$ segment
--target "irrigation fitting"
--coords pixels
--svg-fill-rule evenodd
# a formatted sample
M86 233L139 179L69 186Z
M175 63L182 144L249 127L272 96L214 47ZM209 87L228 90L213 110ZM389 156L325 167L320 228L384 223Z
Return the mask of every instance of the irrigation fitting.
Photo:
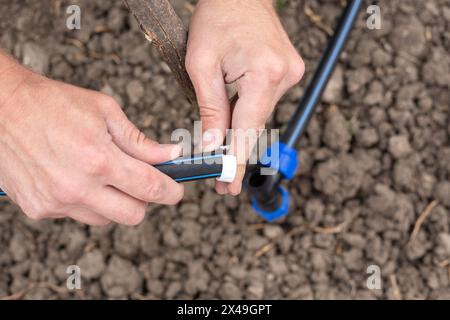
M235 179L237 168L237 160L235 156L225 154L225 148L213 152L205 154L199 154L191 156L182 157L163 163L155 165L154 167L178 182L184 182L205 179L215 178L219 181L230 183ZM6 193L0 189L0 196L6 196Z
M225 154L222 149L209 154L200 154L187 157L183 157L170 161L161 164L155 165L155 168L178 182L184 182L204 179L215 178L219 181L231 183L235 179L237 168L237 160L235 156Z
M298 167L296 144L301 137L317 105L330 78L361 7L363 0L349 0L338 23L335 33L330 40L311 81L307 86L305 92L280 141L273 144L266 151L258 165L248 166L244 184L251 197L254 210L261 216L269 222L280 218L288 214L290 201L289 192L281 184L286 180L290 180L295 176L295 172ZM191 157L180 158L154 166L159 170L179 182L189 181L202 179L215 178L221 181L232 182L235 177L237 168L236 157L219 152L208 155L195 155ZM272 174L263 174L264 169L272 170ZM278 152L279 157L272 157L272 152ZM0 190L0 196L6 194Z
M330 78L359 12L362 2L361 0L352 0L347 3L334 34L330 40L325 51L322 56L315 73L311 81L307 86L304 94L296 110L279 142L272 145L267 152L273 152L273 148L278 148L279 154L279 161L268 165L276 171L271 175L263 175L260 168L267 166L263 158L260 164L247 172L244 182L247 189L252 199L252 204L255 211L269 222L280 218L286 215L289 210L289 192L280 184L285 180L291 180L293 177L298 166L296 145L303 133L315 109Z

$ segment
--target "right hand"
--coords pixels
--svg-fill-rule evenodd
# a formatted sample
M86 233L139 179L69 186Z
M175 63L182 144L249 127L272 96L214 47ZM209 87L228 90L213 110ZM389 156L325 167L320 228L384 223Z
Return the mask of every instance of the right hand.
M0 188L7 193L9 198L18 204L28 217L36 219L69 217L89 225L104 225L111 221L127 225L136 225L143 220L148 202L171 205L180 201L183 195L183 187L150 165L170 160L179 155L179 148L174 145L159 144L146 138L127 118L119 106L112 98L97 92L79 88L45 78L24 68L0 53L0 162Z

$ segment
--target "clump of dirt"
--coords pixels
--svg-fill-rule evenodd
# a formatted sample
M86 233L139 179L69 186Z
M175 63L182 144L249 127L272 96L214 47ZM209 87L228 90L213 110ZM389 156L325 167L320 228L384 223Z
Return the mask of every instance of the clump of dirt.
M102 228L91 228L69 220L32 222L6 199L0 199L0 297L34 299L81 298L226 298L230 299L253 298L332 299L341 298L409 298L450 299L450 182L449 147L450 55L450 5L446 0L423 1L415 0L393 1L378 1L382 14L382 30L368 30L362 13L324 98L300 144L300 167L296 178L288 184L292 197L291 213L284 221L269 225L252 212L247 195L221 197L214 193L210 182L191 183L186 186L186 198L176 207L151 206L144 222L135 229L112 225ZM82 28L78 31L67 30L65 8L75 1L14 1L0 0L0 46L30 67L55 79L101 91L114 97L145 134L162 142L170 142L170 132L176 128L191 128L198 115L185 100L166 66L144 38L134 20L120 1L76 0L82 9ZM306 78L283 98L269 126L284 128L326 44L328 34L341 10L341 1L301 0L287 2L280 14L290 36L306 63ZM67 267L74 264L81 267L82 291L66 290ZM382 288L371 290L366 285L369 265L378 265L381 271ZM187 23L192 12L193 1L173 0L177 11ZM319 25L310 12L323 18Z

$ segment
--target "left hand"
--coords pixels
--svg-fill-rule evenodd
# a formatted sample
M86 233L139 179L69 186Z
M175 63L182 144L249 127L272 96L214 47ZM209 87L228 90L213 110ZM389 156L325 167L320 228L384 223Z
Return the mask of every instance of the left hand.
M247 144L244 151L238 148L234 134L239 129L263 129L277 102L288 89L300 81L304 72L304 63L290 41L280 22L271 0L199 0L190 23L186 63L186 67L194 86L200 108L203 131L212 130L220 132L222 140L212 146L210 141L203 141L203 146L212 149L221 145L227 129L233 128L233 138L230 151L238 157L239 167L237 177L231 184L217 183L216 189L219 194L229 193L236 195L240 193L248 155L253 146ZM236 83L239 98L233 111L231 110L225 84Z

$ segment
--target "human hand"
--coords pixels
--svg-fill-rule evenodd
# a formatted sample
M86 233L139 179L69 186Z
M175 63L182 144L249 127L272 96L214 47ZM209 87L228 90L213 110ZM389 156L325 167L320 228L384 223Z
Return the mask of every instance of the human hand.
M0 153L0 186L8 195L31 218L36 219L68 217L92 225L104 225L111 221L127 225L135 225L141 222L145 215L147 203L152 202L171 205L176 203L183 197L183 187L149 165L169 160L178 156L180 152L179 146L161 144L148 140L127 118L117 103L111 98L103 94L51 80L31 72L0 53Z
M263 129L276 104L285 92L302 78L304 71L304 63L290 41L279 20L271 0L199 0L190 23L186 62L186 67L194 86L200 109L203 131L214 130L222 136L211 142L204 134L203 146L210 150L222 143L227 129L232 127L234 134L241 130L251 129L258 130ZM216 186L217 192L221 194L230 193L235 195L240 193L247 157L253 146L247 143L244 150L238 150L237 136L232 134L231 153L237 155L239 166L238 173L234 182L228 185L218 182ZM236 83L239 97L234 109L231 110L225 84Z

